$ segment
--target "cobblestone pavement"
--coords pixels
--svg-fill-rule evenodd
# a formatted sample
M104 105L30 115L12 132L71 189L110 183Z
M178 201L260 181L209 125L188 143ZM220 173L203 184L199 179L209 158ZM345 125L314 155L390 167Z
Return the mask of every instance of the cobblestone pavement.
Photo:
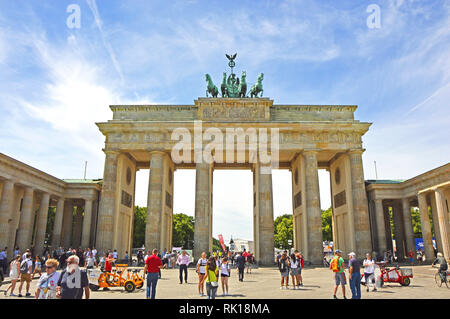
M278 298L287 299L294 298L315 299L320 298L331 299L334 284L332 272L326 268L306 268L302 271L304 287L299 290L280 290L280 278L279 271L274 267L254 269L251 274L245 274L244 282L239 282L237 278L237 271L233 269L229 282L229 299L244 298L267 299ZM398 298L409 299L450 299L450 290L444 286L440 288L436 286L434 279L436 270L428 266L413 266L414 277L409 287L404 287L396 283L386 283L384 287L375 292L366 292L365 287L361 287L363 299L394 299ZM184 299L202 299L197 290L198 276L191 267L188 271L188 284L179 285L178 269L162 270L162 279L158 280L157 290L157 298ZM91 299L145 299L145 289L139 289L132 293L125 292L123 288L111 288L111 291L101 291L91 292ZM3 284L0 288L0 299L8 298L19 298L6 296L3 293L9 284ZM32 281L30 292L34 295L37 279ZM222 288L219 286L217 298L222 298ZM351 297L351 293L347 283L346 290L347 297ZM341 299L342 293L339 287L337 295ZM25 284L21 294L25 295ZM18 293L17 287L15 293Z

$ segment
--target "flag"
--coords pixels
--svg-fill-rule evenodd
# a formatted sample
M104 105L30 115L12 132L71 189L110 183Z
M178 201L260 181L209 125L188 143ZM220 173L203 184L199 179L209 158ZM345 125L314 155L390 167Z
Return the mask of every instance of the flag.
M218 236L219 237L219 241L221 245L224 252L226 251L226 248L224 242L223 237L220 233Z

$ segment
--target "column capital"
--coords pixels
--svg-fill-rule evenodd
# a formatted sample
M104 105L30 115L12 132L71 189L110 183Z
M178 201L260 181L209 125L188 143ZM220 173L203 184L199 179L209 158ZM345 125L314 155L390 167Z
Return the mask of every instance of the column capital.
M314 155L318 154L319 150L320 149L304 149L301 153L305 155L311 155L315 154Z
M347 153L350 155L354 155L358 154L362 155L365 151L365 149L361 149L363 148L359 149L351 149L347 150Z

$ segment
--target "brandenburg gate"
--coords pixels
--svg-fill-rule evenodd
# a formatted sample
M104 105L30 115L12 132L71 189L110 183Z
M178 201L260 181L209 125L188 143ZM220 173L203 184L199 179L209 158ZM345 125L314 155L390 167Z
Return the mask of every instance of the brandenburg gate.
M131 248L136 170L149 169L147 220L145 238L145 249L170 249L172 240L173 190L173 176L176 169L196 169L195 203L194 257L198 257L203 251L212 251L212 233L213 171L217 169L251 169L253 173L253 215L255 252L256 258L261 264L272 265L274 258L274 245L272 177L272 168L289 169L292 173L294 247L302 251L306 259L314 264L322 263L323 254L318 169L326 169L330 172L333 207L333 227L336 246L345 251L354 251L361 256L372 249L367 199L362 164L362 137L372 124L354 120L355 105L276 105L270 98L254 97L209 97L196 99L193 105L110 105L114 119L97 125L106 138L104 152L106 157L102 193L99 210L96 246L99 250L116 248L120 254Z

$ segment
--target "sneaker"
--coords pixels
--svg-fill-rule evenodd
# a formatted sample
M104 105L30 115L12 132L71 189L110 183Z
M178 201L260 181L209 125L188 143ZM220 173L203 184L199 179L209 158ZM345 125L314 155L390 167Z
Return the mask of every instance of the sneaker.
M19 293L18 297L23 297L21 293Z
M373 291L377 291L376 287L375 289L374 287Z
M283 286L282 287L281 285L280 290L283 290Z
M14 294L15 293L10 293L10 296L14 297L18 296ZM6 293L5 294L6 296Z
M290 287L286 286L286 289L289 290L289 288Z
M25 297L26 296L27 297L31 296L31 293L26 293Z
M333 297L334 299L338 299L336 295L333 295Z

